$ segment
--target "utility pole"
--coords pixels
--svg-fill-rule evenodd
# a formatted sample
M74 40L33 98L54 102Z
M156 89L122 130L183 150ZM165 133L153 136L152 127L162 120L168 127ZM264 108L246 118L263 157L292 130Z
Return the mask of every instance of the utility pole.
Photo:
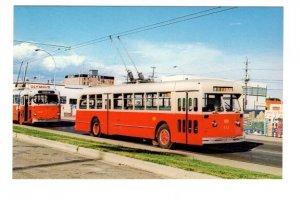
M155 68L157 67L150 67L153 69L152 74L152 82L154 82L155 72Z
M248 89L247 85L250 80L248 72L248 67L249 61L248 63L248 59L246 56L245 69L245 77L244 81L245 85L244 96L245 96L244 105L244 110L246 110L247 106L247 95Z

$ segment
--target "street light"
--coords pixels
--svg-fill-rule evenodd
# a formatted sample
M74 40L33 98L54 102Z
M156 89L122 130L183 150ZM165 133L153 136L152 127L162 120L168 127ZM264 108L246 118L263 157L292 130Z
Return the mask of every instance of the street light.
M185 78L186 80L188 79L184 77L186 76L186 75L184 71L179 67L177 66L173 66L174 69L178 69L183 73L181 74L182 76L183 81Z
M35 49L36 53L38 51L42 51L48 54L52 59L54 63L54 75L53 79L54 83L54 89L55 87L56 83L55 85L56 82L55 77L56 79L55 75L56 69L56 63L53 56L48 52L46 50L42 49Z
M182 74L186 74L185 73L179 66L173 66L174 69L176 69L176 68L180 70L182 73Z

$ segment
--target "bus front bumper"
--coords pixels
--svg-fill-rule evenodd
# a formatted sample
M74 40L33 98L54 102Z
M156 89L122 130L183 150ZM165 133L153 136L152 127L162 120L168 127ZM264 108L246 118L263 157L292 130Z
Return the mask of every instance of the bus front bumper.
M216 138L218 137L212 138L203 138L202 143L205 144L214 144L231 143L244 142L245 140L245 136L238 136L236 137L220 137Z
M34 119L33 118L32 123L38 123L53 122L59 122L62 120L58 119Z

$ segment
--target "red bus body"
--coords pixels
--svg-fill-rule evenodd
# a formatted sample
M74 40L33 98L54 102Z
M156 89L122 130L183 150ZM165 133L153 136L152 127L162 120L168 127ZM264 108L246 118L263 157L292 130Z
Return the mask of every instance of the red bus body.
M24 88L26 89L18 89L14 90L13 95L13 121L17 122L20 124L33 124L37 122L56 122L60 121L60 112L59 93L54 89L30 89Z
M223 107L223 112L215 110L210 110L206 111L205 103L223 101L231 102L235 101L241 103L242 101L242 90L240 86L229 81L221 80L203 80L196 80L158 83L144 83L129 85L124 85L92 88L84 89L78 103L75 124L75 129L79 131L93 132L93 122L96 118L100 123L101 134L130 136L155 140L157 137L157 130L164 124L168 127L171 143L177 143L195 145L218 143L239 142L244 140L243 127L243 115L242 110L236 110ZM134 104L129 110L126 106L129 100L128 95ZM150 95L157 93L156 98L151 99ZM157 104L152 107L148 107L155 100ZM101 105L95 105L100 100L99 96L102 96L101 101ZM239 97L235 99L229 97ZM224 111L225 109L231 111Z

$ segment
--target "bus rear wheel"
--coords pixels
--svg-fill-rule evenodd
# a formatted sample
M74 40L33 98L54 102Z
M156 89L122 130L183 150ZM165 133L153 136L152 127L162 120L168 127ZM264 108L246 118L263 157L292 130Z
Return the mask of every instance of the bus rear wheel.
M99 118L95 118L94 120L93 118L91 129L91 134L95 137L100 137L101 135L101 128L100 123L98 119Z
M157 133L157 139L158 145L162 148L166 149L170 149L171 148L173 143L171 141L171 133L169 128L167 124L163 124L158 128Z

